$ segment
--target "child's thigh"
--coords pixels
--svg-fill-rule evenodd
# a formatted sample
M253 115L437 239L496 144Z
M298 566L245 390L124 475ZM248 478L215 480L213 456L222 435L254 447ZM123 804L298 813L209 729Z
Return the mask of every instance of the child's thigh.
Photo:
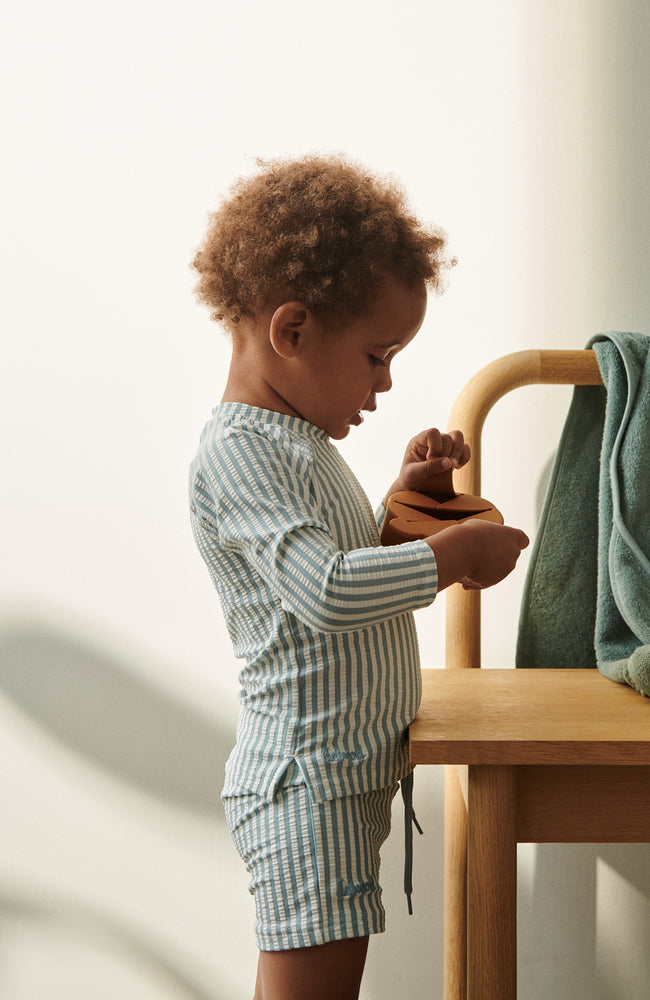
M278 952L261 952L256 987L255 1000L353 1000L357 1000L366 958L369 938L365 936L330 943L309 948Z

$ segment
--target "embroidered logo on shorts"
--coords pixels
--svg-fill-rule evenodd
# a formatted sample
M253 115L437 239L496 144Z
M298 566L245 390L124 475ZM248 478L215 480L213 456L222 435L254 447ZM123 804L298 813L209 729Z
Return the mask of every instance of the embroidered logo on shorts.
M342 898L371 893L376 891L376 884L374 878L367 879L367 881L345 884L340 878L337 883L337 897Z
M346 760L355 761L359 761L364 760L368 755L360 749L351 751L331 750L328 748L323 749L323 758L326 763L335 763Z

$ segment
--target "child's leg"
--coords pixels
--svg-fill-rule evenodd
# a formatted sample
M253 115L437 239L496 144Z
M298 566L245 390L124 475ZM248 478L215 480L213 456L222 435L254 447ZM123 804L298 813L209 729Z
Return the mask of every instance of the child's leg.
M237 847L251 876L250 889L255 898L257 943L261 952L254 1000L357 1000L370 934L384 931L384 916L379 879L379 851L390 829L391 805L398 786L316 803L297 769L269 801L253 794L224 797L226 816Z
M332 942L312 947L272 952L260 952L257 983L254 1000L357 1000L368 947L368 936Z

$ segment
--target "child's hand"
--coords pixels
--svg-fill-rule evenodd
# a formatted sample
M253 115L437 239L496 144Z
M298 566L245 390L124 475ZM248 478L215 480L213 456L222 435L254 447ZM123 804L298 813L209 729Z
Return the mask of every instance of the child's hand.
M529 539L524 532L515 528L478 519L474 519L463 524L451 527L425 540L436 556L438 567L438 590L441 591L451 584L459 581L465 589L484 589L501 581L513 570L522 549L528 547Z
M396 492L407 490L415 490L430 477L441 473L450 468L459 468L466 464L470 457L470 450L464 439L462 432L457 430L444 434L434 427L413 437L407 446L399 476L388 492L387 497Z

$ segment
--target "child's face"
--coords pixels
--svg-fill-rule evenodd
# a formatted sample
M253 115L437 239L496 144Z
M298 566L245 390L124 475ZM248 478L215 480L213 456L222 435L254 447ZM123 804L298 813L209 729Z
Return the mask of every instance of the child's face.
M303 351L300 396L292 404L302 417L325 430L334 439L340 440L347 436L351 427L363 423L362 411L374 411L377 406L377 394L388 391L392 385L390 366L395 355L410 343L420 328L425 316L427 300L425 287L413 291L389 277L370 308L357 319L333 331L328 331L311 338Z

